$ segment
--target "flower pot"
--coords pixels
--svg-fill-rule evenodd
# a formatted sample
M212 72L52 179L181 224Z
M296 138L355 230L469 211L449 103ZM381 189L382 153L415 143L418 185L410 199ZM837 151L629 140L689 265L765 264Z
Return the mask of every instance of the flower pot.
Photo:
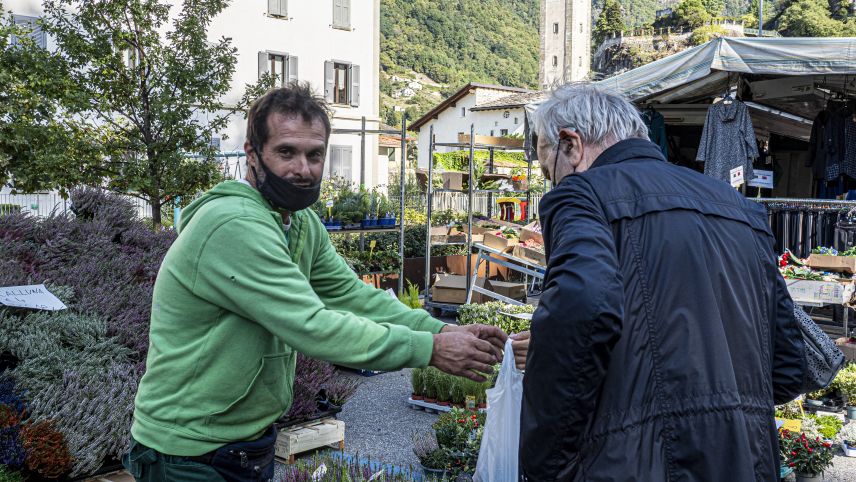
M796 473L796 482L823 482L823 476L818 474L806 474Z
M850 457L856 457L856 445L849 445L846 441L842 441L842 448L845 456Z
M411 397L412 400L416 400L420 401L424 399L424 397L422 396L416 395L415 394L411 395Z
M426 398L428 397L424 398L424 401L428 403L436 404L437 402L437 400L432 398Z
M436 403L441 406L447 407L451 406L450 402L447 402L441 401Z
M422 471L424 475L431 475L437 478L441 478L446 477L447 473L445 469L437 469L429 468L425 466L420 464Z
M368 227L375 227L378 225L378 221L376 218L372 218L368 220Z
M847 417L852 420L856 420L856 406L848 406L846 407L847 413Z
M360 227L363 229L369 227L370 220L368 219L363 219L360 223Z
M808 405L817 407L821 407L824 406L824 402L821 400L817 400L807 399L806 401Z

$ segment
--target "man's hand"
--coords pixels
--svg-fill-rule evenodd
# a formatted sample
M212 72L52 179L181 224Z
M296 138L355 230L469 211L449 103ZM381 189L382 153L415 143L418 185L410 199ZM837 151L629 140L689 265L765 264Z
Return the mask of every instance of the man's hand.
M491 374L493 370L493 364L497 362L493 346L489 341L482 340L468 332L457 330L433 335L434 345L430 365L450 374L467 378L477 382L483 382L487 379L480 374Z
M448 325L441 330L441 333L458 332L470 333L478 338L489 342L493 346L497 364L502 362L502 354L508 335L503 332L500 328L493 326L481 324L473 324L464 326L452 325Z
M511 336L512 340L512 346L515 358L516 367L520 370L524 370L525 368L529 345L530 337L530 331L525 331Z

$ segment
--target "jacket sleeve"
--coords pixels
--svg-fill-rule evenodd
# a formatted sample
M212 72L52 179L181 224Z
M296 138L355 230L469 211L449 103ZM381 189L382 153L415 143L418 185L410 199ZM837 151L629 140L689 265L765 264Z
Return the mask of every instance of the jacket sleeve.
M818 147L819 138L820 134L820 114L818 114L813 123L812 126L809 144L809 153L805 166L809 167L813 166L816 160L816 155Z
M376 289L362 282L336 251L330 242L328 234L324 231L322 244L314 261L310 281L315 293L328 309L346 311L379 323L386 323L404 326L416 331L438 333L446 324L431 317L427 311L420 309L411 309L384 291Z
M757 144L757 140L748 107L744 103L741 107L741 114L743 118L743 132L746 148L747 158L753 160L760 157ZM748 179L748 172L747 174L747 181Z
M579 176L570 176L543 200L540 209L544 221L549 258L544 293L532 320L530 346L527 359L521 417L520 454L521 465L526 476L534 480L558 480L575 467L585 426L593 414L599 390L610 362L611 353L622 331L624 295L612 231L589 184Z
M773 325L774 334L773 339L773 370L772 374L774 402L778 405L789 402L799 395L803 386L804 354L804 344L801 331L794 316L794 305L787 288L786 282L780 274L776 273L776 285L775 289L776 303L775 319Z
M433 348L433 334L388 323L378 323L352 313L328 308L314 292L309 282L292 259L281 232L271 222L251 217L238 217L225 221L211 233L201 250L192 285L193 293L211 303L260 325L298 351L311 357L350 367L383 370L396 370L406 367L422 367L429 363Z
M696 159L697 161L706 162L709 146L713 141L714 130L715 116L712 115L715 107L711 106L708 110L698 150Z

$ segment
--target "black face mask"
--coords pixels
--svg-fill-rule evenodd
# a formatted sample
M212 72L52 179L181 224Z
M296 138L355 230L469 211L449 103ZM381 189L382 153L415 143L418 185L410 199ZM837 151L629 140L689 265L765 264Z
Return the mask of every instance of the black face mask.
M277 209L295 212L307 208L316 202L320 198L321 181L307 187L298 186L286 179L276 176L263 162L259 149L255 149L256 156L265 174L265 180L259 184L259 177L254 166L250 165L256 181L257 188L264 198Z

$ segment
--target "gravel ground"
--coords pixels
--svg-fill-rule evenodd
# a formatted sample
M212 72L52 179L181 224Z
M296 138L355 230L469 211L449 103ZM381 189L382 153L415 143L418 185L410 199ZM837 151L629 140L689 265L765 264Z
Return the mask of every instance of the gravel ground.
M370 377L364 377L354 374L346 375L358 378L363 382L356 394L346 406L338 418L346 422L346 453L405 467L411 466L418 467L418 460L413 454L410 436L413 431L429 431L437 416L426 412L410 409L405 401L410 394L410 370L399 371ZM834 458L834 464L825 474L824 482L856 482L856 458L849 458L839 455ZM796 478L792 475L784 480L793 482Z

